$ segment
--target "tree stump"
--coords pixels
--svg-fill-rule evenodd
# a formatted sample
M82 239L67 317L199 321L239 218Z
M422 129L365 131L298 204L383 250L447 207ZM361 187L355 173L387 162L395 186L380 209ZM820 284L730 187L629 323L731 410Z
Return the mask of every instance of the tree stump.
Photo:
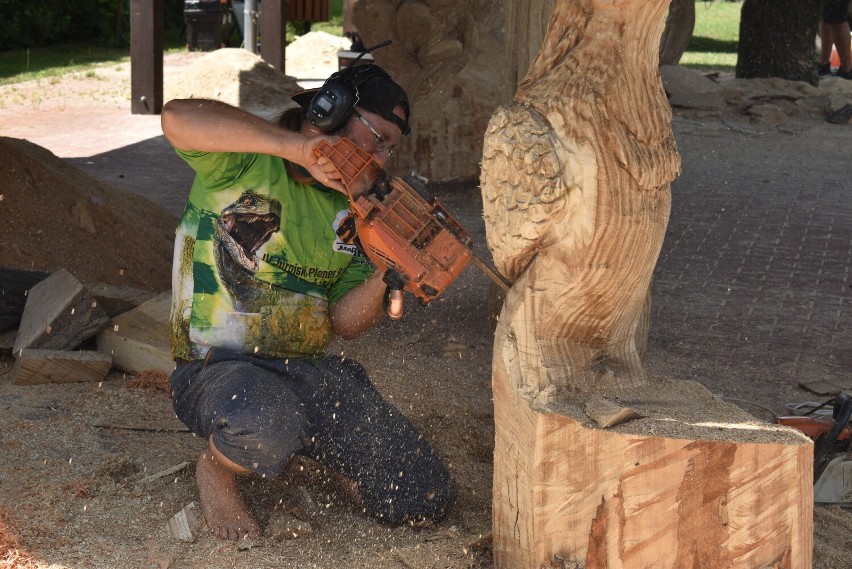
M694 382L648 377L642 364L652 274L663 240L670 210L671 182L679 172L680 162L670 124L671 115L658 70L659 42L669 0L575 0L557 3L540 50L510 105L498 109L490 121L484 144L481 181L488 243L498 270L512 282L495 331L493 378L496 429L493 504L495 567L510 569L552 567L571 560L588 568L621 567L810 567L812 532L812 445L801 433L755 421Z
M740 31L737 49L736 78L755 78L776 77L794 81L805 81L815 86L819 83L817 54L814 45L821 10L824 3L820 0L745 0L741 12Z

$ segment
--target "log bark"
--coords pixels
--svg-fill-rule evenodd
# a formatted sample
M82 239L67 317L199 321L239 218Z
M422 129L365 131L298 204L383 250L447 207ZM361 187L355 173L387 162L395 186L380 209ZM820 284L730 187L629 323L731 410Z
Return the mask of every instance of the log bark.
M812 525L812 444L798 432L758 424L715 398L698 384L647 377L641 357L646 345L651 278L668 223L672 180L679 174L680 162L670 124L671 116L658 68L660 38L669 0L575 0L556 3L542 45L512 101L494 112L484 139L481 182L487 238L497 269L512 282L495 331L493 379L496 430L493 505L495 567L511 569L549 567L557 560L577 562L588 568L699 567L809 567Z
M814 40L816 36L822 2L818 0L744 0L741 14L736 73L737 78L759 78L774 77L797 81L805 81L813 85L818 85L818 63Z

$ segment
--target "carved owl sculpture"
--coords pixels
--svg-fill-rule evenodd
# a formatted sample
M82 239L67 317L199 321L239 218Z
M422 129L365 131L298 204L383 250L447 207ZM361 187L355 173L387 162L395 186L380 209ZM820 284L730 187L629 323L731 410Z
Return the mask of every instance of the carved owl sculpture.
M670 211L670 182L679 172L679 158L670 126L671 115L657 67L656 50L636 49L636 42L659 41L661 18L652 14L645 22L623 22L619 6L630 1L581 0L558 3L540 51L510 106L500 107L492 117L485 137L481 181L488 244L498 270L514 282L501 314L495 348L503 351L517 386L534 397L546 397L563 388L579 390L640 383L645 379L636 338L656 261L661 247ZM661 10L668 2L657 0Z

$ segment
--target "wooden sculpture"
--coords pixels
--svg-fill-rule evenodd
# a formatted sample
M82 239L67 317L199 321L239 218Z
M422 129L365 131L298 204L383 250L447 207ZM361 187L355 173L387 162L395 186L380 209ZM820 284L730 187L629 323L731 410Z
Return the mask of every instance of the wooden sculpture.
M403 148L391 165L397 170L408 173L413 169L430 180L439 181L474 178L478 175L484 132L491 114L498 104L507 102L514 91L506 89L505 32L505 0L476 0L465 2L406 0L359 0L353 7L353 18L366 47L391 39L392 45L372 52L376 62L387 69L406 90L412 105L412 133L402 141Z
M670 124L671 117L658 70L659 42L669 0L565 0L557 2L540 50L510 105L497 109L485 136L481 180L488 243L498 269L514 283L508 294L495 332L493 378L496 429L493 510L495 567L516 569L565 566L570 560L590 568L699 567L810 567L812 519L812 446L798 433L759 423L694 382L648 377L642 361L643 327L653 270L664 238L670 210L670 182L679 174L680 162Z

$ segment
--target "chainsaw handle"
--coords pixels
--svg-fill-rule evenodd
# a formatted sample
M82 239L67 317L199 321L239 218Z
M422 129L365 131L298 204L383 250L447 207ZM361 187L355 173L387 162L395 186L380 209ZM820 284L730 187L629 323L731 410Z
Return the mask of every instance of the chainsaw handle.
M387 310L388 316L395 321L401 319L403 315L403 307L404 299L403 290L405 282L403 277L397 272L391 269L386 272L383 277L383 281L387 286L386 290Z
M332 163L337 170L340 177L339 180L349 198L352 203L364 193L380 178L384 176L384 170L378 161L348 138L342 138L333 144L324 140L312 151L317 158L324 156Z
M388 307L387 312L389 317L393 320L398 320L402 318L403 314L403 302L404 298L402 290L393 289L389 291L388 300Z

